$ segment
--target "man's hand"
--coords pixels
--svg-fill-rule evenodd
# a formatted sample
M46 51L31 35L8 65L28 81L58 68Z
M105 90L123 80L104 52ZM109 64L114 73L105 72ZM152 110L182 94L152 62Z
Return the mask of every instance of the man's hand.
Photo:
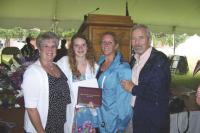
M121 84L124 89L129 92L131 92L133 87L134 87L134 83L130 80L121 80Z

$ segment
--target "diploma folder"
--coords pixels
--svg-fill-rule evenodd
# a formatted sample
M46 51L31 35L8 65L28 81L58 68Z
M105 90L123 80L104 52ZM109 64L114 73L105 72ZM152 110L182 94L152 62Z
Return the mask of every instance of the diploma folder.
M77 105L80 106L85 106L89 104L89 102L92 102L94 106L95 107L97 107L101 106L102 102L102 89L93 87L85 87L79 86L78 88L78 92Z

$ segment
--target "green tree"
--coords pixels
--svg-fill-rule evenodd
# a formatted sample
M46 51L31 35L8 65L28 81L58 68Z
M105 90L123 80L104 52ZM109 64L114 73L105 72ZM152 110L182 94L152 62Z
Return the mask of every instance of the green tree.
M177 46L182 43L187 39L188 39L189 36L186 34L182 34L178 35L175 35L175 42L176 46Z
M27 31L26 30L21 28L22 27L16 27L10 30L12 30L12 37L10 38L18 38L22 39L26 33Z
M13 33L11 29L4 29L0 28L0 37L5 39L5 47L11 46L10 45L10 39L13 35Z
M67 30L58 29L57 31L57 35L58 33L59 37L64 38L71 38L73 35L74 34L77 32L75 29L71 29Z
M41 31L38 29L29 29L28 31L27 29L26 36L26 37L29 36L33 38L37 38L37 37L40 33Z
M152 33L152 37L154 44L155 47L160 46L168 45L169 46L173 46L173 34L159 33ZM180 34L175 34L175 40L174 44L175 42L175 47L176 47L183 42L189 37L187 34L183 34L179 35Z

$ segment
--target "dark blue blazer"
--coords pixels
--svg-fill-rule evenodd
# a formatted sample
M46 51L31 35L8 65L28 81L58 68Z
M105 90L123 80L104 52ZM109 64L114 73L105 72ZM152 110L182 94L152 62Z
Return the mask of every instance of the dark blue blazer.
M134 109L134 115L133 119L134 133L163 133L163 130L167 130L165 129L169 127L169 112L168 108L169 98L169 91L171 78L170 73L170 66L169 61L165 54L153 48L150 56L146 63L142 69L139 76L139 80L138 85L133 86L132 94L137 96ZM134 58L132 61L133 65L135 61L135 59ZM133 72L134 74L134 69Z

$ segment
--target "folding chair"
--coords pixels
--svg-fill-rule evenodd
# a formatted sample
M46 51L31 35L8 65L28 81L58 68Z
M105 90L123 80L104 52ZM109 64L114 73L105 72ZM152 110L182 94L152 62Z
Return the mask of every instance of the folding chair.
M2 50L1 55L1 62L2 64L6 64L6 65L10 66L12 62L12 59L15 55L20 54L20 49L16 47L6 47ZM8 60L4 59L5 55L7 55L8 57L7 58L7 59ZM8 55L10 55L9 57Z

